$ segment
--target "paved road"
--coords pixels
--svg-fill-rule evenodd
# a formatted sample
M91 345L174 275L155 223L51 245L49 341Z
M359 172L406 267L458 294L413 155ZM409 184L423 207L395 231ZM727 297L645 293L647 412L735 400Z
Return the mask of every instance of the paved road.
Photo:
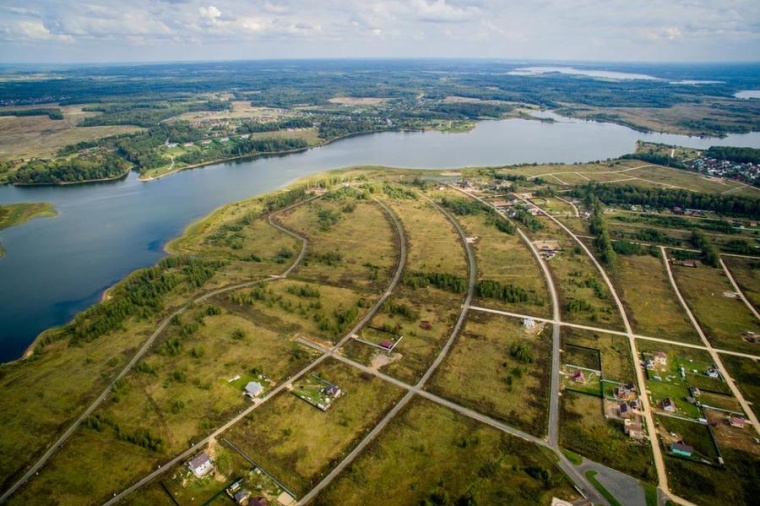
M407 259L406 241L401 225L394 213L382 202L375 199L389 217L397 232L399 244L399 258L395 273L387 289L377 302L370 310L340 341L303 369L289 379L278 386L258 402L248 408L183 453L174 458L155 471L145 476L137 482L118 493L104 504L109 505L115 504L133 492L187 459L204 448L211 440L215 439L260 406L276 396L325 360L330 357L364 326L369 322L380 309L400 281ZM305 246L298 258L302 258L305 251ZM290 268L287 272L293 271Z
M646 497L645 492L638 480L626 474L590 460L584 458L583 462L578 468L584 475L588 471L597 471L595 478L609 491L614 491L614 497L624 506L646 506Z
M710 354L714 362L733 394L739 402L747 417L750 421L755 429L756 433L760 434L760 423L749 405L724 366L717 351L713 348L690 309L682 295L677 285L672 272L665 247L661 247L661 253L666 266L667 272L671 285L694 327L700 336L707 350Z
M102 392L29 469L22 477L0 496L0 504L4 503L21 486L30 480L45 464L54 454L74 433L79 427L107 398L115 383L125 377L139 360L144 356L173 318L182 314L190 306L190 302L174 312L163 320L154 332L119 373L105 388ZM276 228L301 241L302 247L300 254L289 268L277 278L286 277L302 261L307 249L308 243L307 239L273 222L272 218L274 214L281 213L314 199L312 198L284 208L269 215L268 220ZM269 279L260 279L214 290L194 299L192 303L202 302L214 296L230 291L247 287Z
M735 280L732 274L724 262L721 257L720 262L723 269L731 283L734 288L735 292L739 294L740 297L757 319L760 319L760 314L750 302L740 288L738 284Z
M646 423L658 478L659 487L676 502L682 504L691 504L669 492L668 479L661 449L656 435L654 431L654 420L646 391L646 385L642 368L638 365L634 368L636 376L636 382L638 390L642 395L639 396ZM615 288L604 269L583 241L578 238L572 231L561 222L543 210L539 208L542 213L559 226L584 250L602 276L610 292L622 318L634 363L638 364L639 354L637 350L634 334L621 300Z

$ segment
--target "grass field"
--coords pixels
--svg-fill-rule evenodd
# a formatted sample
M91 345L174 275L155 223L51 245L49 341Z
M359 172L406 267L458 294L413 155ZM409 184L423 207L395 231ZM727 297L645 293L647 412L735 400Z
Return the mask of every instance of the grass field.
M566 391L561 398L560 429L560 445L586 457L646 481L654 480L656 475L649 445L646 441L636 441L629 438L624 434L622 423L605 419L602 409L602 400L597 397Z
M40 105L34 108L52 107L62 109L64 120L52 120L46 116L38 116L16 117L10 116L0 117L0 160L8 160L35 157L48 157L54 155L62 147L84 141L90 141L109 136L142 131L142 128L131 126L114 126L76 127L84 118L98 114L82 111L82 106L68 106L64 107Z
M636 333L648 336L700 344L701 342L686 314L676 298L661 259L646 255L641 256L633 255L618 255L618 267L612 274L612 279L626 309L631 325Z
M727 355L721 355L721 360L739 389L747 401L751 403L751 406L756 416L760 417L760 364L757 360Z
M758 345L745 342L741 335L748 330L760 334L760 324L740 298L735 299L724 296L724 292L733 292L733 288L722 270L703 266L697 269L673 265L673 272L679 288L705 333L715 347L751 353L758 353Z
M401 395L401 390L386 383L379 379L337 362L327 361L312 372L321 375L348 393L339 399L329 411L323 412L288 392L284 392L257 410L231 430L226 437L277 479L300 495L305 493L329 472L330 468L339 462Z
M754 504L760 492L760 472L757 465L757 457L742 451L722 447L723 456L726 463L726 470L699 463L677 458L666 458L666 466L670 484L672 490L681 497L699 504L715 504L719 503L738 504Z
M384 289L397 261L396 232L383 210L374 202L337 199L333 201L313 201L277 217L282 224L309 238L309 249L304 263L293 273L299 279L315 281L325 284L369 290Z
M10 498L7 504L16 505L51 503L66 505L80 505L101 504L115 492L123 488L141 476L155 469L162 456L158 454L124 441L116 441L112 438L91 430L81 430L53 457L34 479ZM104 472L104 463L108 463L108 472Z
M0 460L0 483L6 484L13 475L40 454L52 438L62 432L67 423L77 417L85 404L91 402L120 367L124 365L138 345L148 338L155 324L151 320L135 324L130 322L128 330L111 333L108 338L73 347L62 341L46 346L43 352L29 361L0 365L0 403L5 409L0 410L0 424L3 428L3 436L0 440L0 453L6 457Z
M551 316L550 298L542 272L536 260L529 249L517 234L508 235L485 223L485 218L481 216L463 216L457 218L463 226L468 236L478 238L474 245L474 249L478 271L478 281L487 280L496 281L504 285L511 285L526 290L530 295L529 302L510 302L489 298L476 298L475 303L485 306L520 313L546 317ZM467 272L462 270L462 276Z
M392 504L502 504L521 505L548 504L553 496L573 501L578 496L562 473L538 447L490 428L422 399L414 399L349 468L316 499L315 505L321 506L345 504L386 505L392 496Z
M40 203L28 203L8 204L0 205L0 230L14 226L20 225L32 219L39 217L52 217L58 215L51 203L42 202Z
M745 296L756 309L760 307L760 259L755 260L746 258L730 257L724 256L722 259L726 265Z
M542 230L528 234L532 240L558 240L562 249L555 257L547 261L554 279L555 285L559 293L559 299L563 321L585 324L622 330L622 319L603 279L589 257L558 225L544 217L540 219L544 227Z
M551 337L548 329L537 336L528 335L517 319L476 312L471 312L463 331L457 339L454 346L432 379L429 389L435 393L494 417L501 419L537 436L542 436L547 428L548 402L551 362Z
M628 341L625 337L572 328L563 327L561 332L563 353L561 359L563 363L576 363L570 360L576 360L580 351L572 349L572 345L581 346L598 350L601 358L601 368L603 378L608 381L627 382L634 382L635 378L634 366ZM593 355L587 352L582 354L587 358L585 363L593 366L596 361L591 359Z
M718 452L710 434L707 426L699 423L691 422L666 416L658 416L655 421L669 432L676 440L681 440L695 449L694 458L699 459L705 459L713 463L717 462ZM673 436L672 432L677 435Z

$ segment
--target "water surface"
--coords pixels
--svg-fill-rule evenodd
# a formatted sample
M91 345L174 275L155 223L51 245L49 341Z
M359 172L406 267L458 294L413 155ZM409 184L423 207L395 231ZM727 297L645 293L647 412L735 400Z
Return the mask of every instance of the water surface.
M468 134L391 132L348 139L293 155L228 163L185 171L159 180L141 183L134 174L119 182L79 186L25 188L8 186L0 187L0 203L28 201L50 201L59 212L58 218L32 220L24 225L0 231L0 241L7 252L0 265L0 361L17 358L40 331L66 322L78 311L98 301L103 290L137 268L151 265L164 255L162 246L191 223L219 206L276 189L299 177L334 168L365 164L425 168L447 168L553 162L575 163L616 157L634 150L636 139L702 148L714 145L734 145L760 148L760 133L732 135L724 139L707 139L665 134L643 134L615 124L571 120L547 113L554 123L518 119L482 122Z

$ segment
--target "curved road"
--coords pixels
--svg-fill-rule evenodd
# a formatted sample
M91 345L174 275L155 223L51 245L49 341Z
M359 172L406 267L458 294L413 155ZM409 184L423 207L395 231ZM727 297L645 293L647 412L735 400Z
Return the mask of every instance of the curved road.
M109 393L117 381L122 379L146 353L173 318L182 314L191 304L204 301L219 294L253 285L262 281L262 279L238 284L214 290L196 298L184 306L176 310L163 320L157 328L115 378L106 387L102 392L86 409L28 470L25 474L0 496L0 504L4 503L21 486L34 476L54 454L74 433L78 428L108 397ZM286 277L302 261L307 249L308 242L306 238L298 235L272 222L272 215L284 212L314 199L315 197L297 203L270 214L268 218L269 223L276 228L303 242L300 254L289 268L281 275L275 278Z

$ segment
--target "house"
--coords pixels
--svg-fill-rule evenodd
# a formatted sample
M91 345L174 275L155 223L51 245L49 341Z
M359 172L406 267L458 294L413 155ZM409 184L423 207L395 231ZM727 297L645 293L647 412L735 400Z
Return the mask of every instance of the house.
M249 506L270 506L270 504L269 500L263 497L257 497L249 500L248 505Z
M206 475L213 470L213 463L209 457L205 452L201 452L201 453L192 458L187 464L192 473L198 478L201 478Z
M624 433L631 438L636 439L643 439L645 436L641 422L635 422L629 418L624 421Z
M388 340L384 340L386 341L382 341L380 345L381 347L389 350L393 348L393 342Z
M624 400L628 401L634 399L636 392L635 388L633 384L621 384L613 389L613 394L616 399Z
M582 371L576 371L572 376L573 381L577 383L585 384L586 382L586 378Z
M247 384L245 388L245 395L253 399L259 396L263 391L263 387L260 383L251 381Z
M744 428L746 422L744 418L736 417L730 417L728 421L730 426L738 428Z
M296 504L296 500L290 495L286 492L282 492L277 498L277 501L278 505L283 506L291 506Z
M331 385L326 389L325 393L329 396L334 397L339 397L342 393L340 388L336 385Z
M714 368L709 368L706 372L706 373L708 377L716 379L720 377L720 374L718 370Z
M699 261L697 260L691 259L687 259L682 262L682 265L685 267L697 268L699 265Z
M663 367L667 365L667 354L661 351L654 353L653 361L655 366L663 366Z
M251 495L251 492L244 488L242 488L233 495L233 499L237 505L241 505L246 504Z
M524 328L529 329L535 328L536 324L536 323L534 319L530 318L525 318L522 323Z
M669 412L675 412L676 410L676 406L673 400L673 399L668 397L668 398L663 399L662 404L662 409Z
M694 451L694 448L690 446L683 443L674 443L670 445L670 450L676 455L687 457L691 457Z
M629 404L625 402L623 402L619 404L619 416L622 418L628 418L632 416L632 410Z
M698 397L701 395L701 391L696 387L689 387L689 390L691 397L697 398Z

